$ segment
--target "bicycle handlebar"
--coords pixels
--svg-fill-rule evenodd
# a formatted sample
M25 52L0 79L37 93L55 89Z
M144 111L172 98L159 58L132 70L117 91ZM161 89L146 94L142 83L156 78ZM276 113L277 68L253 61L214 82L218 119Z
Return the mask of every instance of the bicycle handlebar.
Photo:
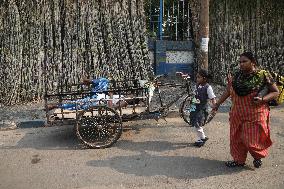
M182 78L187 80L191 78L190 75L182 72L176 72L176 76L181 76Z
M166 74L159 74L161 75L156 75L153 80L155 81L159 79L160 78L169 76Z

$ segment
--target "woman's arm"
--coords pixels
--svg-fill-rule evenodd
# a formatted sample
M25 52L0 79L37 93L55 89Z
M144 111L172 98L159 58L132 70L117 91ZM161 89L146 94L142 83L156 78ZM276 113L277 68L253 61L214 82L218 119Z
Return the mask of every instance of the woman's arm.
M268 102L272 100L277 98L279 94L279 91L275 83L271 85L269 85L268 89L269 87L269 92L268 94L264 96L262 100L265 102Z
M279 95L279 91L275 83L274 83L270 85L268 85L268 87L269 93L262 97L255 97L254 100L255 104L259 104L266 103L272 100L277 98Z
M212 109L215 111L217 111L219 107L230 95L230 89L231 88L227 87L223 94L221 96L218 100L213 106Z
M232 85L233 79L233 77L231 73L229 72L227 76L227 85L226 89L218 100L213 106L213 108L212 106L213 111L217 111L219 107L230 95L230 89Z

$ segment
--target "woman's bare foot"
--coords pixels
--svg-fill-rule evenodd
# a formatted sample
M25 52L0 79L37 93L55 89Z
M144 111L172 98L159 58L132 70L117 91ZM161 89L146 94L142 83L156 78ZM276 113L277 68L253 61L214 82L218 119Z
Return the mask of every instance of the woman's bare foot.
M46 106L46 110L49 110L47 111L54 109L58 107L56 104L49 104Z

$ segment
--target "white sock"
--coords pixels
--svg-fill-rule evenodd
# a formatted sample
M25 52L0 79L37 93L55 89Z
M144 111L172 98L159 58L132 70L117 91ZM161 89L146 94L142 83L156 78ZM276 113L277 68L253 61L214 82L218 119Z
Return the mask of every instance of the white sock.
M198 140L205 139L205 137L206 137L202 127L198 127L200 128L195 128L196 130L197 135L198 139Z

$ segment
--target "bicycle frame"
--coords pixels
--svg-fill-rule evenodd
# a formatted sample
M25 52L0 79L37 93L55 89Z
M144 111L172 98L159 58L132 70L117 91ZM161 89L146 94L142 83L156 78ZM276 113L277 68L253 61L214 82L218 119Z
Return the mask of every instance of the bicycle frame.
M160 85L159 86L158 81L159 80L155 79L155 84L157 87L159 98L161 106L160 112L166 111L176 102L180 99L186 94L188 95L184 98L187 98L188 96L192 96L193 94L191 86L191 82L190 80L191 78L186 74L180 73L182 72L177 72L176 75L181 75L185 81L187 83L183 84L167 84L167 83ZM186 88L185 92L184 90L183 92L168 103L166 104L164 104L161 96L160 86L166 86L175 87ZM161 77L162 76L157 76L157 78Z

